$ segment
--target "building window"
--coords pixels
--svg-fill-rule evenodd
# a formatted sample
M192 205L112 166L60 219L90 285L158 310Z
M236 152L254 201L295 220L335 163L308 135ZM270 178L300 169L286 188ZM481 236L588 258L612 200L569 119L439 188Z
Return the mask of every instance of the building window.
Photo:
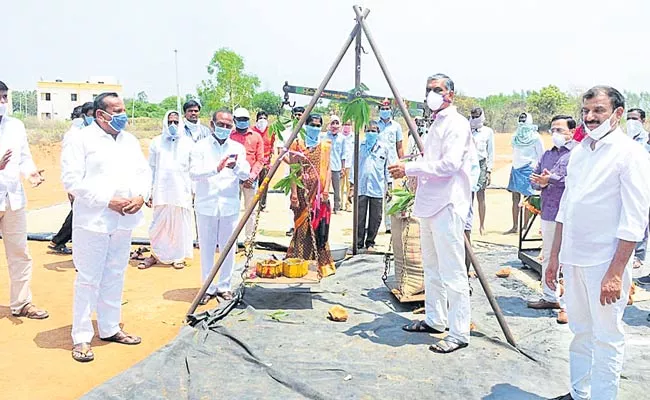
M50 101L51 99L51 94L49 93L41 93L41 100L46 101Z
M71 100L72 102L76 102L77 100L77 94L73 93L72 95L71 93Z

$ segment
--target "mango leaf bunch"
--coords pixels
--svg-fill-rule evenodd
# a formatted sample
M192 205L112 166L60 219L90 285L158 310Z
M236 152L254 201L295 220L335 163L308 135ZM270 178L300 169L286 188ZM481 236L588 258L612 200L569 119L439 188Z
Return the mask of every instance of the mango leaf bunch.
M302 165L299 163L290 164L290 171L288 175L280 180L274 185L274 189L282 190L286 196L291 192L291 188L294 184L300 188L305 188L301 178L302 169Z
M398 188L391 191L392 199L390 206L387 212L388 215L392 215L403 212L410 211L415 199L415 194L407 189Z
M289 117L280 115L269 127L269 133L273 136L284 142L285 140L282 134L290 124L294 129L297 124L299 120L289 118ZM304 127L298 132L303 141L306 133Z

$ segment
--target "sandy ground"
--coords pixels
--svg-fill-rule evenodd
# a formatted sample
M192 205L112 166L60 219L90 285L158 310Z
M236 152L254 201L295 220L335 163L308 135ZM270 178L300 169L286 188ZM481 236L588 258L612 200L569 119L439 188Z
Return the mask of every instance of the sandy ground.
M15 399L65 399L76 398L102 382L133 365L170 341L182 326L185 313L200 285L197 251L192 265L180 272L171 268L155 267L141 272L131 264L127 271L123 303L124 330L143 336L143 343L138 346L126 346L93 341L96 360L88 365L75 362L70 358L71 341L70 337L73 284L75 274L70 257L48 254L45 242L30 242L29 246L34 259L33 282L34 302L50 312L51 317L43 322L12 318L8 306L8 277L4 253L0 257L0 282L2 282L0 300L0 367L0 398ZM32 146L32 152L37 165L46 171L47 180L39 189L26 188L29 201L28 228L29 232L56 232L68 211L67 198L60 182L59 144L48 146ZM503 236L501 233L510 227L510 195L503 190L488 190L488 202L487 235L475 239L515 245L516 235ZM287 244L289 240L283 234L289 227L291 218L283 195L269 195L269 209L274 211L262 213L258 241L267 239ZM492 180L496 186L506 186L509 171L510 135L497 135L497 158ZM352 214L343 212L333 217L330 243L351 243ZM382 229L379 239L380 250L386 248L389 236L384 234ZM135 231L135 236L146 236L146 225ZM145 151L149 143L143 141Z

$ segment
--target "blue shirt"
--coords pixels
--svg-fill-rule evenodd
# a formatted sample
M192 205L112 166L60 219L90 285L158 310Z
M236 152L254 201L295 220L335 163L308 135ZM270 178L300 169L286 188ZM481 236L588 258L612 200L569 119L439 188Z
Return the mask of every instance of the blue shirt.
M366 148L366 142L362 141L359 147L359 179L357 191L360 196L366 196L376 198L383 198L386 191L386 186L389 176L387 166L393 164L394 160L387 145L381 142L377 142L369 154ZM350 182L354 184L354 166L351 164Z
M330 171L341 171L342 167L342 162L344 150L344 141L341 133L335 135L328 131L325 136L327 139L331 140L330 163Z
M403 133L400 124L392 119L385 123L381 118L378 122L378 124L380 131L379 140L383 141L387 144L392 155L397 159L397 154L396 143L403 141Z

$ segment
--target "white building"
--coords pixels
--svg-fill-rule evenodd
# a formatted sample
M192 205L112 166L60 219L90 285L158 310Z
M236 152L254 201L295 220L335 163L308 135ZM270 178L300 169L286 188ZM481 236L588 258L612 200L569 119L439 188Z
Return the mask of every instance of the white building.
M60 120L69 119L72 112L75 107L94 100L96 96L104 92L115 92L122 96L123 89L121 84L113 77L91 77L87 82L63 82L62 80L50 81L41 81L37 82L37 115L39 119L51 119Z

